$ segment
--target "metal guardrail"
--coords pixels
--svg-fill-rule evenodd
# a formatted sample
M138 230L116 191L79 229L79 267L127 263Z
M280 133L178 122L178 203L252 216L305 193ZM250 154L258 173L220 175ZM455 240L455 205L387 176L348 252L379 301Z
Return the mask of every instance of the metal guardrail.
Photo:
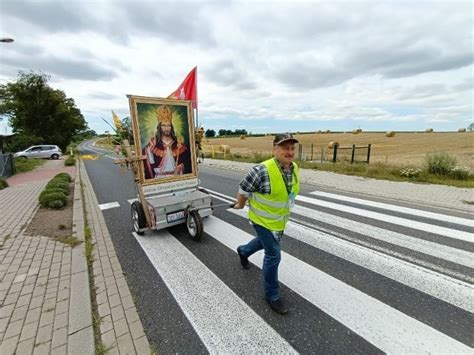
M15 172L15 163L14 159L13 154L0 154L0 177L8 177L12 176Z

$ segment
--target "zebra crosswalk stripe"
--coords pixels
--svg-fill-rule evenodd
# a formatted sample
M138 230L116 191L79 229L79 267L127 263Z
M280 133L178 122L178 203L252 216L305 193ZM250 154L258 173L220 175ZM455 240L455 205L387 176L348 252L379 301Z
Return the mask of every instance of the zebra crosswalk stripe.
M307 203L357 215L399 225L440 235L469 242L474 242L474 237L472 233L470 233L453 229L430 224L393 216L389 216L381 213L366 210L347 206L325 201L315 199L304 196L298 196L296 200L302 201Z
M316 196L327 197L333 199L360 204L373 207L380 208L385 210L399 212L408 214L452 223L472 227L474 227L474 220L467 219L453 216L449 216L437 213L426 211L405 207L395 206L390 204L378 202L345 196L319 191L314 191L309 194Z
M279 277L280 281L326 313L382 350L391 353L423 353L427 352L440 353L466 353L472 350L469 347L459 342L419 321L408 316L401 312L288 254L282 252L282 263L279 270ZM205 220L205 232L234 251L238 245L248 242L253 236L232 225L213 216L211 216ZM261 252L250 256L250 261L261 268L263 258Z
M229 288L198 259L166 230L162 230L154 237L134 235L159 274L210 353L240 353L244 354L253 353L296 353L289 343L284 339Z

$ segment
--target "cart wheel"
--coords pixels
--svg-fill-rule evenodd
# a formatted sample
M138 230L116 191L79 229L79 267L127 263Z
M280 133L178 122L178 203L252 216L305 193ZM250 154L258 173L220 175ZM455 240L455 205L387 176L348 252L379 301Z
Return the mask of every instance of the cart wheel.
M202 239L203 229L203 224L202 219L198 211L190 211L187 216L186 221L186 225L188 232L192 238L196 240L196 241L200 241Z
M139 201L135 201L131 206L131 215L133 224L133 228L136 233L140 235L144 235L144 232L139 230L146 226L146 221L142 205Z

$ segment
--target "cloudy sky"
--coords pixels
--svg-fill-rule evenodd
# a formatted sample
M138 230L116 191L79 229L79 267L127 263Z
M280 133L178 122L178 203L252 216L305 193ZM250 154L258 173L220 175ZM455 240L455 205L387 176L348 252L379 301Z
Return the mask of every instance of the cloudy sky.
M322 130L346 131L358 128L365 130L456 130L474 122L474 95L473 2L391 1L252 1L108 1L42 1L0 0L0 37L15 38L13 44L0 43L0 84L15 79L18 71L41 71L51 76L50 86L63 90L74 99L91 128L101 133L108 128L101 118L112 121L111 109L122 117L129 116L127 94L158 97L165 97L175 90L193 67L198 66L198 123L206 129L245 129L253 133Z

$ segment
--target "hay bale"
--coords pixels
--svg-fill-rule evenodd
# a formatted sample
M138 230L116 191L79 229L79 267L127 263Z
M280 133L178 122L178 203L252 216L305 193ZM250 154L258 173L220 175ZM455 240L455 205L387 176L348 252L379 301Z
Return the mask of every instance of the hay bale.
M386 137L394 137L395 135L395 131L387 131L386 133Z
M358 134L359 132L359 130L357 129L353 129L352 132L352 134Z
M333 148L335 147L333 146L339 146L339 142L335 141L330 142L328 144L328 148L332 149Z
M219 147L219 151L228 154L226 153L230 153L230 146L228 145L220 145Z
M428 128L428 130L427 128L425 132L428 133L432 133L433 131L433 129L432 128Z
M246 135L241 135L240 138L242 140L246 139Z
M466 132L466 128L460 128L459 127L458 132Z

